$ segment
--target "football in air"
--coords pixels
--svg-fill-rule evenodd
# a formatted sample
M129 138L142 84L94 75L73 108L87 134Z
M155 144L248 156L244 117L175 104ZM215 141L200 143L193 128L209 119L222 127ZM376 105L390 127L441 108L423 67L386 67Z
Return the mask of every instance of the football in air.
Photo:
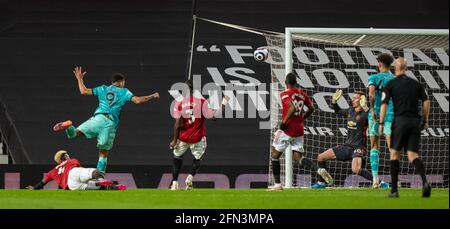
M263 48L259 48L254 51L254 59L257 61L263 61L267 60L269 53L267 49Z

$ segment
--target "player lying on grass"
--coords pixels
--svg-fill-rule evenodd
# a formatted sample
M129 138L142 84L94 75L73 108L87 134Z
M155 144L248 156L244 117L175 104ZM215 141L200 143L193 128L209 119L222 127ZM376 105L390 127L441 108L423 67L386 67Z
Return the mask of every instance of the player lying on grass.
M94 168L83 168L77 159L71 159L66 151L60 150L55 154L54 159L58 165L55 168L48 172L40 182L33 186L27 186L26 189L35 190L42 189L49 181L55 180L59 187L66 190L125 190L126 186L122 184L118 184L114 181L104 179L104 173Z
M173 169L172 173L173 177L170 189L175 190L179 189L178 178L181 166L182 166L184 153L189 149L194 157L192 166L189 174L185 182L186 186L186 190L193 189L193 179L199 168L202 157L204 155L206 148L206 134L205 119L215 119L215 115L221 112L225 107L229 99L227 96L224 96L220 109L216 110L209 108L208 101L202 98L193 97L193 84L192 80L187 80L186 84L189 95L175 105L173 115L175 121L173 138L170 143L170 147L173 151Z
M88 138L97 138L97 147L99 151L99 157L97 165L97 169L103 172L106 171L108 153L112 147L119 124L121 112L124 105L129 101L131 101L135 104L141 104L150 100L159 98L159 94L155 93L147 96L135 96L125 87L125 77L119 73L115 73L112 78L112 84L108 86L104 85L99 86L92 89L85 86L83 79L86 73L82 71L82 67L76 67L73 72L78 82L79 90L82 95L98 96L99 105L95 111L93 116L76 128L72 124L70 120L58 123L53 127L54 131L65 131L69 139L74 139L81 136Z
M332 98L332 106L336 113L344 116L347 120L347 130L348 130L346 142L342 145L331 148L318 155L318 167L326 170L326 161L330 160L347 161L352 159L352 172L361 176L368 180L372 181L373 179L372 174L363 168L364 164L363 156L367 153L366 146L366 132L368 124L368 109L366 98L363 92L357 91L354 92L352 98L352 107L348 109L342 109L337 105L337 101L342 97L342 90L337 90ZM333 184L333 178L330 176L324 178L320 177L318 182L311 187L313 188L325 188L326 184L331 185ZM383 182L383 186L387 184Z
M296 88L297 82L297 76L293 73L288 73L285 81L286 89L280 93L280 97L282 104L282 122L279 128L275 133L271 153L271 163L274 180L275 185L268 190L273 191L281 191L282 189L280 177L280 163L279 158L289 145L291 145L295 164L300 164L305 167L314 171L318 170L317 166L308 158L303 157L304 149L304 143L303 139L304 131L304 120L311 116L314 110L314 107L310 99L302 89ZM321 176L329 176L325 170L318 171ZM305 114L304 105L308 108Z

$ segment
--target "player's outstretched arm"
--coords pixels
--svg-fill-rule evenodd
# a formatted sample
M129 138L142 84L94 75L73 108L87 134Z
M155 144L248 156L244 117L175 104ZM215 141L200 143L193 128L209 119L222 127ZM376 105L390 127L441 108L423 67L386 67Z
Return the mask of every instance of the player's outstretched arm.
M369 111L369 107L367 105L367 100L365 95L361 95L360 100L360 104L361 108L365 111L363 112L367 112Z
M338 89L334 94L332 97L332 107L335 112L335 113L340 114L346 116L348 113L348 109L342 109L338 106L337 102L341 97L343 93L342 90Z
M158 92L152 94L151 95L143 96L133 96L131 100L134 104L141 104L153 99L159 99L160 97Z
M93 95L92 89L86 87L83 79L86 73L82 71L82 67L80 66L74 68L73 73L76 78L77 79L79 88L81 95Z
M26 189L31 190L38 190L43 188L46 184L45 180L41 180L40 182L33 186L31 185L27 186Z

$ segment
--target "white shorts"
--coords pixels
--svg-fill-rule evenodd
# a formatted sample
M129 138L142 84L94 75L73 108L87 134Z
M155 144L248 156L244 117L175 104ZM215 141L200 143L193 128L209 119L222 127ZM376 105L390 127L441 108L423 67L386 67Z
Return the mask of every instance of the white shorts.
M277 130L274 136L274 140L272 146L279 152L284 152L290 143L292 151L296 151L302 153L304 152L303 141L303 136L293 137L291 137L286 134L281 130Z
M199 142L191 144L178 140L178 142L176 146L174 147L173 154L178 157L182 157L187 150L188 149L190 149L192 154L197 160L201 159L201 158L205 152L207 145L206 141L206 137L203 137Z
M74 168L69 171L68 180L68 186L70 190L84 190L88 187L88 183L92 178L93 171L96 169L92 168L87 168L78 167Z

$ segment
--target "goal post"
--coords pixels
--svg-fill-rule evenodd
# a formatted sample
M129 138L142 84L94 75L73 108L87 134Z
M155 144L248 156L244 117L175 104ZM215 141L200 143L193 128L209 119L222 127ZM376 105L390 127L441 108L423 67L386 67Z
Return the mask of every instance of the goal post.
M441 186L448 187L448 101L443 94L448 93L448 52L449 48L448 41L449 30L437 29L379 29L339 28L297 28L287 27L284 36L265 35L269 48L277 47L270 50L272 56L276 56L276 51L284 48L284 59L282 53L278 53L282 60L271 62L272 72L272 83L276 82L281 85L271 87L272 100L271 109L277 109L271 113L272 135L276 129L277 121L281 115L281 110L276 93L284 89L284 81L277 79L277 74L284 74L283 79L287 73L300 70L301 75L300 86L305 86L309 96L325 101L336 88L346 87L348 93L357 90L367 91L367 82L358 82L367 80L368 75L374 74L367 69L375 68L369 59L366 48L372 48L371 53L381 50L388 50L395 56L406 54L414 63L411 67L410 76L417 78L420 82L429 85L425 88L432 90L434 98L430 119L435 121L429 127L434 128L421 133L428 139L422 140L421 151L425 151L427 168L428 174L442 176L443 182ZM323 127L333 136L315 136L305 135L305 142L306 156L316 160L317 154L334 145L342 144L346 136L334 137L340 133L344 134L342 128L345 123L325 108L319 108L310 120L306 120L305 128L329 124L334 127ZM294 175L293 168L292 152L289 147L284 154L284 168L282 172L284 176L284 187L292 188ZM383 156L383 162L380 154L381 174L389 174L387 155ZM350 164L334 162L339 172L347 176L352 175L342 167ZM415 170L402 161L402 171L405 175ZM348 85L337 85L341 76L348 77L344 80ZM336 52L339 47L342 53L325 55L319 58L318 54ZM438 132L437 128L443 129L443 136L433 136ZM294 49L303 49L300 54L294 53ZM348 181L343 179L337 186L341 186ZM269 173L269 186L274 180ZM315 80L311 79L315 72L318 75ZM321 66L326 66L330 71L323 70ZM326 83L328 87L321 87L321 85ZM385 155L386 149L380 149ZM367 70L365 75L361 69ZM304 81L309 85L301 85ZM322 95L328 93L328 97ZM380 145L385 146L384 141ZM293 53L297 55L294 59Z

